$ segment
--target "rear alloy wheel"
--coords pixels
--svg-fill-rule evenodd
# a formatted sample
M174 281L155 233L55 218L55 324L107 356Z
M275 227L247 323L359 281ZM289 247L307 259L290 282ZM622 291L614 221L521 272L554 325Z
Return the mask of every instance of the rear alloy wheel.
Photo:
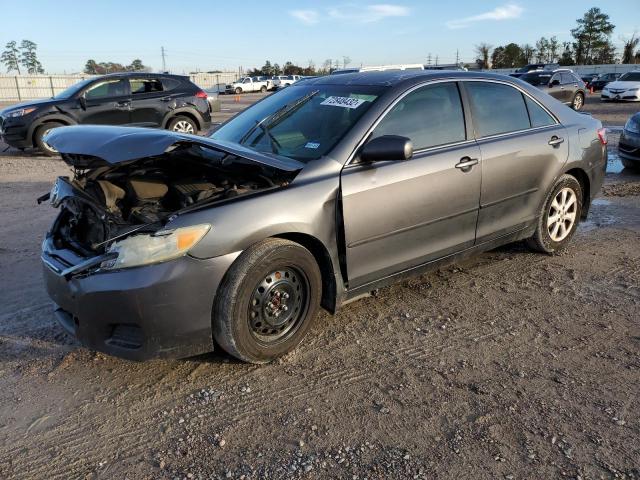
M528 241L530 247L540 252L553 254L566 247L577 228L581 215L583 198L582 189L575 177L565 174L557 181L546 200L538 220L538 224L535 233Z
M584 104L584 96L581 92L577 92L574 97L572 103L572 108L576 111L580 111Z
M187 117L183 116L178 116L169 122L168 129L175 132L190 134L196 134L197 130L197 126L193 120Z
M64 126L64 124L57 122L48 122L37 128L34 134L34 144L44 155L49 156L55 156L59 153L55 149L46 143L42 138L53 129L59 127Z
M301 342L311 326L318 311L321 293L321 276L319 268L312 254L299 244L281 239L267 239L248 248L238 257L225 276L218 290L213 311L213 326L214 338L223 349L240 360L253 363L266 363L291 351Z

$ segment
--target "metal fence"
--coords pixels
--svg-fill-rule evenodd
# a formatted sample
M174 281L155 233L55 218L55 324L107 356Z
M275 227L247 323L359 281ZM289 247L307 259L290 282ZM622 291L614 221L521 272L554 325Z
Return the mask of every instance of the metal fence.
M0 102L20 101L52 97L79 81L93 77L90 75L0 75ZM188 76L190 80L203 89L223 90L225 84L236 80L239 76L237 72L223 72L210 74L201 73Z

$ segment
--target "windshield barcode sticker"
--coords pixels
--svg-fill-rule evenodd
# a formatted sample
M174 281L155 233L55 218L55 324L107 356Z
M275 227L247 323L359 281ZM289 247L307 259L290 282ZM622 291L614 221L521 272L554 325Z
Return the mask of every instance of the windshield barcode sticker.
M365 100L355 98L343 97L330 96L323 101L320 105L334 106L339 107L345 108L354 109L358 108Z

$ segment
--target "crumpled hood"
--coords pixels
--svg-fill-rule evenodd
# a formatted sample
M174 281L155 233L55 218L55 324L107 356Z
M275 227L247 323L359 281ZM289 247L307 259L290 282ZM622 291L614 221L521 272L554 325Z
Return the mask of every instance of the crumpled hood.
M258 152L237 144L194 135L184 134L158 129L110 126L83 125L62 127L51 130L44 138L48 144L62 154L67 154L72 156L62 156L66 163L78 168L95 168L100 166L120 164L163 154L174 146L189 144L207 147L281 170L290 172L302 169L304 164L290 158Z
M606 87L608 89L612 89L619 90L617 89L625 90L633 88L640 88L640 81L623 81L617 80L607 84Z

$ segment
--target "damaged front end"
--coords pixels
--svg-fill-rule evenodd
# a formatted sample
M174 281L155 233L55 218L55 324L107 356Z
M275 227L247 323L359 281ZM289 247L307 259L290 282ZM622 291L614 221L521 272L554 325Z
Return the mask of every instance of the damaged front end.
M236 145L217 142L205 138L154 130L113 127L66 127L53 130L46 140L75 171L72 177L59 177L50 193L40 198L39 202L49 200L60 212L43 244L43 260L48 267L65 277L97 270L111 270L167 261L184 255L207 234L211 226L207 224L171 229L169 223L178 215L286 187L303 165L294 160L260 153Z

